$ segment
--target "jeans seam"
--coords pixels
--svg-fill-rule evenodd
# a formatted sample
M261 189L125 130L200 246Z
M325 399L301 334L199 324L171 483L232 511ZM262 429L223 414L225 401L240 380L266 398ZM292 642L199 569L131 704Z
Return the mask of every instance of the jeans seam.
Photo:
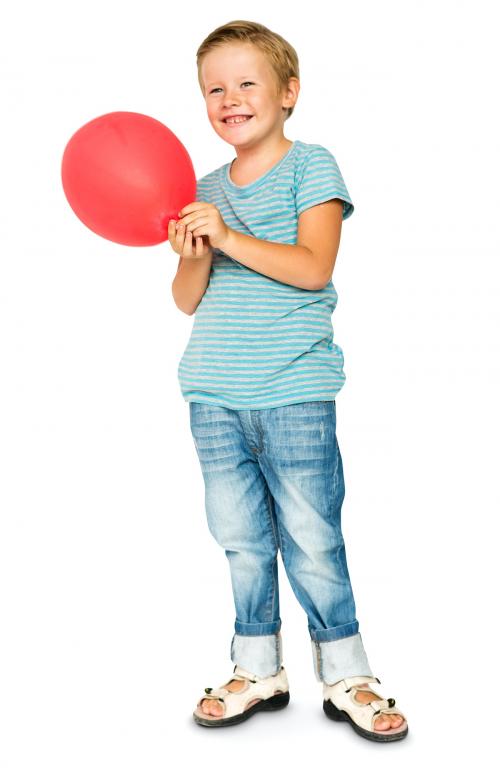
M274 562L271 562L270 565L272 579L272 583L271 608L271 612L270 617L266 620L269 622L273 621L275 603L276 589L276 582L274 574Z
M273 585L271 608L271 616L274 616L275 602L276 595L278 587L275 575L275 562L277 558L277 553L270 565ZM275 544L278 551L279 545L274 524L271 506L270 505L270 493L269 488L267 488L266 499L266 507L274 538Z
M275 525L271 506L270 502L271 494L269 489L267 486L266 503L269 520L270 520L276 546L277 550L280 548L280 544Z
M317 664L318 674L321 680L323 679L323 662L320 643L316 641L313 642L315 642L316 650Z
M341 466L341 459L338 441L335 428L334 439L335 461L334 471L332 474L332 482L330 507L332 524L336 531L338 538L336 544L335 559L341 572L346 579L350 582L350 575L348 570L348 566L344 563L342 556L342 549L345 553L345 541L342 530L341 519L341 512L336 516L335 511L339 508L338 502L334 508L335 501L338 496L338 489L339 485L338 480L341 472L343 477L343 469ZM340 507L342 506L343 498Z

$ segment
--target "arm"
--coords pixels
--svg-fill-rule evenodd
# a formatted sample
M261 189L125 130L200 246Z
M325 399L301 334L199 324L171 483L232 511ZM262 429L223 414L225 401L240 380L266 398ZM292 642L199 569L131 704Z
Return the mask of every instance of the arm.
M211 247L209 255L198 258L184 258L180 256L177 272L172 283L172 296L177 307L187 315L193 315L207 288L212 262L213 249Z
M230 229L222 250L236 261L275 280L309 290L316 290L319 272L318 266L313 253L304 245L289 245L259 239Z
M236 261L275 280L309 290L319 290L325 287L331 278L339 245L343 211L343 200L333 196L328 200L310 206L301 211L298 219L297 244L291 245L262 240L236 231L226 225L217 207L212 204L196 201L186 206L178 213L188 236L206 236L213 247L221 250Z
M339 199L333 199L307 209L299 216L298 223L297 245L290 245L261 240L228 228L227 237L222 247L223 251L237 261L250 268L276 280L308 290L318 290L324 288L331 278L339 246L342 222L343 202Z

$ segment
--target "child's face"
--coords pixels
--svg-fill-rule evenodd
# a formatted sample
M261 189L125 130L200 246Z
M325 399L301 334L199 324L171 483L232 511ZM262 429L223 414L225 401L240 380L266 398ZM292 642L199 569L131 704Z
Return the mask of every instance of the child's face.
M263 53L252 43L226 43L210 52L204 57L201 66L201 75L208 116L213 128L222 139L234 146L246 148L260 144L268 137L282 137L285 114L282 107L292 105L296 100L285 90L278 96L277 78L270 64ZM230 124L223 120L230 115L250 115L251 117L243 122Z

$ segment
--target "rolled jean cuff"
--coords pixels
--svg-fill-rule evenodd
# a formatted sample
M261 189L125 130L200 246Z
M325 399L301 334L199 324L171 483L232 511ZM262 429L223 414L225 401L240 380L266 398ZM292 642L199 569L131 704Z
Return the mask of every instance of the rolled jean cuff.
M362 675L374 676L368 661L360 633L359 632L348 637L324 642L319 642L311 639L315 676L318 681L331 685L347 677Z
M356 619L355 621L329 628L317 630L309 627L309 632L311 639L317 642L323 642L340 639L351 636L359 632L359 623Z
M235 620L234 629L237 634L243 635L256 636L273 634L277 634L281 628L281 619L278 620L264 623L245 623Z
M258 635L251 636L247 635L234 634L231 644L231 649L230 653L232 661L246 671L259 677L266 677L277 674L280 670L282 665L282 641L280 632L274 634Z

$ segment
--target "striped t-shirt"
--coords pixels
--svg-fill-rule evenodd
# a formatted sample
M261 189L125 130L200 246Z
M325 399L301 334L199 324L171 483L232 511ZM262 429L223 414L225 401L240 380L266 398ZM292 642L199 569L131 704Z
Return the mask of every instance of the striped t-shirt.
M337 303L337 294L331 280L322 290L308 290L275 280L245 266L218 249L214 249L208 285L195 313L191 335L178 367L178 378L184 400L217 405L233 409L263 409L316 400L334 400L345 381L343 350L334 342L331 316ZM218 208L227 226L248 235L277 243L296 244L298 216L311 207L334 198L343 199L343 221L351 215L354 208L335 158L325 147L296 140L281 160L256 180L243 186L236 185L229 176L230 163L225 164L197 181L197 200L212 203Z

